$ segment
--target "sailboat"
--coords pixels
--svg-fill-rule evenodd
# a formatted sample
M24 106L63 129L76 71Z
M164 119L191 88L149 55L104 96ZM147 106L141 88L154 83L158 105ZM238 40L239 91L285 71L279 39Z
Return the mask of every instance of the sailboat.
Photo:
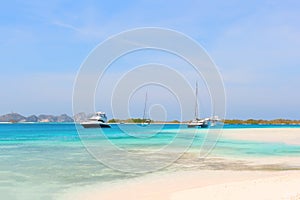
M142 122L141 126L146 126L150 124L151 122L151 120L150 119L146 119L146 115L147 103L148 97L147 93L149 92L146 92L145 99L144 109Z
M195 128L193 127L199 128L197 127L205 128L209 126L209 120L210 122L209 118L201 119L198 117L198 84L196 81L195 97L195 110L194 119L190 122L189 122L187 126L189 127L187 128Z

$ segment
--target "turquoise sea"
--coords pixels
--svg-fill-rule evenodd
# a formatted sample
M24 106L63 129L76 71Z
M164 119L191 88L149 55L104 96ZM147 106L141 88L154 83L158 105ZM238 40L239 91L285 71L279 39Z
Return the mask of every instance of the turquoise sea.
M15 199L57 199L62 193L71 188L101 183L105 184L119 180L132 178L138 176L143 176L140 174L126 173L111 169L95 159L85 148L77 132L74 124L67 124L36 123L32 124L0 124L0 199L10 200ZM224 159L215 160L215 158L208 156L205 163L197 158L197 151L201 146L204 137L200 130L194 140L193 145L188 152L177 161L162 170L166 172L170 171L204 169L246 169L251 170L251 167L242 162L238 164L227 161L225 158L254 157L262 158L275 156L279 157L292 156L300 156L300 146L294 145L288 145L281 143L268 143L222 139L218 141L211 155L215 154L224 156ZM152 149L169 144L173 140L179 125L159 125L160 129L159 134L151 135L151 137L142 137L147 133L157 129L157 125L151 125L138 132L134 132L134 137L123 132L117 125L113 125L111 129L105 129L104 134L107 138L95 137L98 133L97 129L84 129L79 126L78 127L83 133L85 139L100 147L104 140L109 140L114 144L124 149L137 152L145 152ZM242 129L261 128L300 128L300 126L292 126L278 125L274 126L262 125L226 125L224 129ZM188 134L180 134L178 145L190 138L189 129L182 129ZM289 168L289 166L267 166L276 170ZM125 125L127 131L134 130L135 125ZM257 167L254 169L263 169L263 165L261 168ZM117 158L112 155L112 159ZM102 152L108 154L111 152ZM162 156L168 156L168 153ZM121 157L120 160L125 159Z

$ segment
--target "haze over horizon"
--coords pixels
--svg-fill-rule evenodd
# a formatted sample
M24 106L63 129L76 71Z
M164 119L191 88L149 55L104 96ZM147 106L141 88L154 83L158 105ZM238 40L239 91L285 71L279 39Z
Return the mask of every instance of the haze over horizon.
M300 88L300 58L300 1L290 1L268 0L247 2L241 1L173 1L111 1L107 2L89 1L76 2L67 0L46 2L29 0L30 1L10 1L2 2L0 16L1 33L0 63L1 69L0 80L1 98L0 115L14 111L27 116L33 114L59 114L66 113L72 116L72 93L77 71L84 60L95 46L104 41L107 37L129 29L140 27L159 27L177 30L189 36L194 39L205 48L218 67L223 77L227 96L227 118L239 118L243 119L254 118L273 119L277 118L300 119L300 93L296 91ZM105 81L108 85L118 80L122 73L142 63L157 62L164 63L177 69L182 73L187 73L190 78L189 82L193 86L196 81L200 82L200 88L204 86L178 58L159 52L148 51L136 53L120 59L106 74ZM168 120L179 118L176 101L166 94L159 88L153 87L149 97L149 104L161 103L168 106ZM144 101L145 90L139 90L133 98L133 103L130 108L134 117L141 117ZM203 89L200 95L200 111L204 116L210 113L206 105L209 94ZM97 105L97 109L105 110L111 118L110 105L108 101L104 104ZM97 91L99 95L106 91ZM101 95L96 98L106 98Z

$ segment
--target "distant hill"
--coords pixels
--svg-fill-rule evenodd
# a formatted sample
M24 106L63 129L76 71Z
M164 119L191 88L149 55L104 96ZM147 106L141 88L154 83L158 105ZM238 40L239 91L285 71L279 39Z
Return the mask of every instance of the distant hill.
M75 114L74 117L74 121L79 122L86 121L88 119L88 115L87 117L86 113L82 112L81 113Z
M39 120L39 119L36 115L32 115L26 118L26 122L38 122Z
M69 116L65 114L59 115L60 116L48 115L38 115L40 116L32 115L26 117L17 113L11 113L7 114L0 116L0 122L71 122L75 121Z
M73 122L74 121L73 118L72 118L69 116L65 114L63 114L59 116L56 116L56 122Z
M83 112L79 113L78 113L74 115L74 121L77 122L81 122L86 121L94 115L93 113L87 114Z
M25 121L26 119L27 118L17 113L10 113L8 114L7 114L0 116L0 122L14 122Z

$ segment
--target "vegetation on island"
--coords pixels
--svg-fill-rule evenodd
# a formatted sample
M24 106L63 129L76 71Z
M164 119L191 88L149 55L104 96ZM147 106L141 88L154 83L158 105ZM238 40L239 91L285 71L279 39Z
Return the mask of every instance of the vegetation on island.
M259 120L253 119L242 120L238 119L227 119L223 121L225 122L223 123L228 124L240 124L259 125L283 125L281 124L293 125L300 124L300 120L297 120L281 119L268 120L258 119Z
M149 119L134 118L130 118L130 119L123 120L119 119L112 119L108 120L108 123L145 123L147 119L148 122ZM151 119L150 122L153 122Z

